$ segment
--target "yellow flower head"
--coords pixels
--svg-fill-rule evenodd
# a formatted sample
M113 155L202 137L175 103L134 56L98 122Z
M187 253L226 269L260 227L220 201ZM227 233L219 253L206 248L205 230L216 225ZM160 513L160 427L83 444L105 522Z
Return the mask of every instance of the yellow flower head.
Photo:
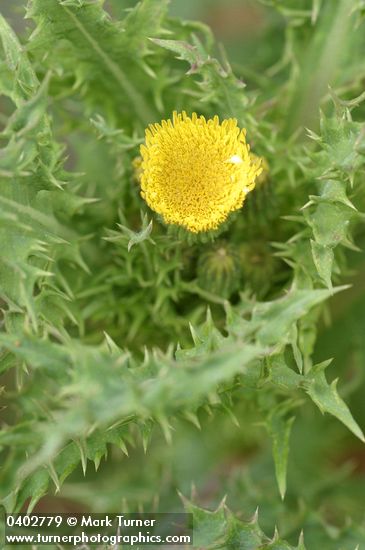
M194 112L190 118L184 111L181 115L174 112L172 120L163 121L159 124L150 125L146 132L146 145L141 145L142 166L141 181L141 194L151 209L160 214L166 223L179 225L194 233L215 229L226 219L229 213L241 207L248 192L254 188L256 177L261 173L261 161L252 155L245 139L246 131L238 128L236 119L228 119L220 123L218 116L208 120Z

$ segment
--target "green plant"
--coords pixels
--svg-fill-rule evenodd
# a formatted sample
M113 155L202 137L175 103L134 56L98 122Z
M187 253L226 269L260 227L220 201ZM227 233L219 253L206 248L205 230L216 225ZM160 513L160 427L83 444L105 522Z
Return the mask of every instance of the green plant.
M267 23L261 39L253 37L258 57L232 70L223 52L218 53L211 31L203 24L168 16L168 0L144 0L121 16L124 0L29 0L26 13L30 29L18 38L5 18L0 16L0 88L3 106L0 163L0 294L2 317L0 368L4 386L0 452L0 495L6 511L32 510L56 491L60 495L47 506L56 507L67 498L94 511L159 507L182 510L176 489L187 495L194 480L198 494L184 504L201 521L213 526L201 530L217 536L199 541L200 547L245 548L365 549L365 530L362 521L364 478L349 468L349 458L361 469L364 453L362 442L365 411L362 403L364 344L363 245L365 140L363 89L365 79L363 4L360 0L265 1L261 12ZM140 197L137 156L148 124L170 117L173 110L237 119L255 154L264 159L268 167L243 205L218 232L199 238L165 225ZM198 508L215 508L225 493L233 513L247 520L259 505L263 533L256 523L242 523L222 506L213 514ZM222 250L226 250L223 275L218 270ZM335 376L339 373L344 380L337 391ZM346 404L351 398L354 418Z

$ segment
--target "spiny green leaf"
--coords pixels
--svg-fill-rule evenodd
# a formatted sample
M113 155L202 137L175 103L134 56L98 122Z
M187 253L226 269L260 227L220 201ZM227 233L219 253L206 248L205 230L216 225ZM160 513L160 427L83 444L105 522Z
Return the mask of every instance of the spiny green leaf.
M32 96L36 91L38 87L38 81L34 70L27 57L24 53L17 37L4 18L0 13L0 36L3 50L0 49L0 60L3 52L4 60L9 72L0 91L8 94L18 106L24 100Z
M160 33L164 17L166 14L168 5L171 0L142 0L130 12L123 23L125 29L123 39L131 54L139 56L147 51L146 37L152 37Z
M309 224L313 231L314 237L318 245L334 247L347 238L349 227L349 223L354 214L353 210L345 206L336 204L320 203L318 205L313 213L309 212L305 212L305 216Z
M326 162L330 164L331 167L341 169L344 173L349 174L359 168L365 162L363 157L359 152L363 146L365 136L364 131L364 124L351 121L339 116L330 118L322 115L321 124L321 131L326 158Z
M185 499L184 500L185 511L193 515L193 526L194 530L193 535L193 544L198 547L206 546L210 546L223 538L226 527L226 515L223 506L220 506L215 512L211 512L198 507Z
M186 61L190 64L189 74L193 74L193 73L198 71L207 60L207 56L202 57L197 47L190 44L182 41L162 39L155 38L151 40L157 45L174 52L178 54L178 59Z
M286 479L288 459L290 434L295 417L285 417L286 412L281 406L272 411L268 418L267 427L272 439L273 451L273 455L275 466L276 477L281 498L284 499L286 491Z
M347 406L337 392L337 384L338 380L335 380L329 385L325 376L324 369L328 362L313 367L306 379L306 390L312 399L322 412L326 412L336 417L351 431L361 440L365 442L365 438L361 429L353 418Z
M316 267L319 275L327 287L330 289L332 286L331 278L333 265L334 257L333 249L331 247L317 243L316 241L312 240L311 243L313 258Z
M252 321L253 326L257 327L256 336L257 340L263 345L274 345L281 341L288 333L293 323L305 315L311 308L325 300L335 293L345 289L347 287L340 287L332 289L334 291L317 289L313 290L302 290L293 288L283 297L274 301L256 304L253 310Z
M280 387L287 389L293 390L299 387L303 379L303 377L292 369L287 366L283 355L275 355L267 359L270 366L270 377L272 381Z
M33 476L27 479L22 488L18 497L19 498L19 502L24 503L24 501L29 500L27 507L27 513L31 513L38 502L40 498L44 496L48 490L50 477L48 472L42 468L36 472ZM20 510L20 505L16 510Z
M227 550L244 549L253 550L261 547L262 543L266 538L255 517L251 522L245 523L241 521L228 511L227 514L227 523L225 540L223 548Z
M182 497L186 513L192 514L193 522L193 540L194 546L201 548L220 548L223 550L291 550L305 550L303 540L296 549L285 541L281 539L276 530L274 538L270 540L263 532L259 526L257 514L256 513L250 522L241 521L230 512L222 502L218 508L213 512L199 507L186 499Z
M125 28L119 23L113 22L99 3L89 3L76 6L63 4L55 0L51 0L46 3L41 0L31 0L28 15L36 21L37 27L31 42L31 50L37 53L47 45L53 44L54 48L48 50L46 63L62 72L75 75L77 87L84 86L84 90L91 90L88 96L93 105L96 98L100 98L100 106L110 97L120 95L120 112L125 115L128 111L125 105L126 98L133 107L137 121L141 118L145 125L154 118L154 113L146 101L136 81L141 82L138 74L133 80L125 75L123 62L131 63L137 54L140 58L143 54L141 46L147 42L145 27L149 32L154 27L158 27L166 2L162 4L152 0L145 0L125 21ZM58 43L53 40L53 36L63 36L62 47L67 50L60 57ZM156 18L156 9L159 14ZM127 25L131 25L130 31Z
M39 87L35 95L25 102L14 112L13 116L9 118L7 126L4 131L4 136L10 136L15 133L18 139L22 137L26 134L35 129L41 130L41 124L45 114L47 106L47 95L49 80L49 76L47 76Z
M319 196L314 197L310 196L311 199L315 199L319 201L324 201L336 203L337 202L341 203L355 210L356 210L354 206L350 200L347 195L345 183L335 180L326 180L322 183L320 183L320 192Z

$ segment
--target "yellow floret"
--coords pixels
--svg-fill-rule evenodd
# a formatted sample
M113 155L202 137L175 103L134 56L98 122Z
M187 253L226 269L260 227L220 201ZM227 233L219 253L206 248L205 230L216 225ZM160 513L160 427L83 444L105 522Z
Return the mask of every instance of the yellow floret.
M262 170L260 159L252 155L246 141L246 131L238 128L236 119L228 119L220 123L218 116L208 120L194 112L190 118L184 111L180 114L174 112L172 120L163 121L159 124L150 125L146 132L145 145L141 145L142 166L141 181L141 194L151 209L160 214L166 223L179 225L194 233L216 229L227 217L229 213L241 208L246 196L255 186L255 180Z

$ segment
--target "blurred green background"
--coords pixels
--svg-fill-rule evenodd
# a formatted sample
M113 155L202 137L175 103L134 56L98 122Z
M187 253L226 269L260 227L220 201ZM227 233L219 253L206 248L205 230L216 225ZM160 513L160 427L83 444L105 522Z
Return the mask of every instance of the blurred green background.
M191 20L197 20L203 22L211 27L217 40L223 44L231 63L247 70L251 67L255 67L255 71L271 62L275 62L277 53L273 47L272 41L267 40L267 32L272 33L275 43L284 44L284 20L272 10L255 0L171 0L170 7L170 16ZM17 32L23 32L28 23L23 19L25 2L21 0L1 0L1 10ZM116 18L125 17L125 10L137 5L136 0L106 0L104 6ZM258 41L265 36L265 38L257 49Z

